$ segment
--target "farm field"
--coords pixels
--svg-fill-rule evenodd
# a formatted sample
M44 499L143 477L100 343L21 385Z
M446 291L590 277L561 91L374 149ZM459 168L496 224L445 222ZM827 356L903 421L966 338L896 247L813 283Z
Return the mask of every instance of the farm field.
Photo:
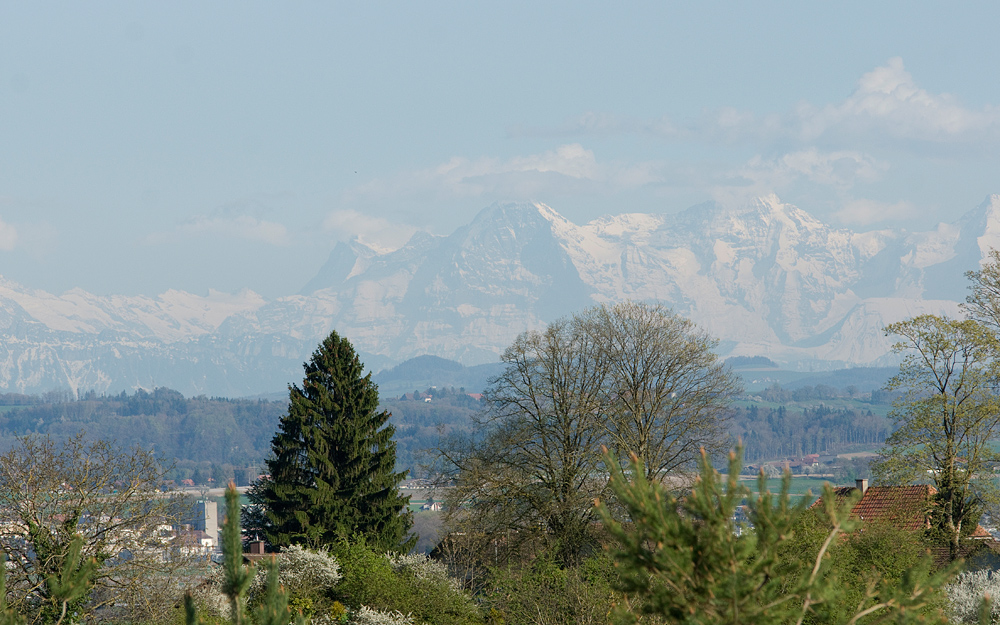
M824 482L829 482L834 486L845 486L849 484L839 484L834 478L827 476L793 476L790 488L790 496L793 502L797 502L802 497L807 496L813 501L821 494ZM782 478L770 478L767 483L767 489L774 493L779 493L782 486ZM753 494L758 494L758 485L757 478L748 476L739 478L748 486Z

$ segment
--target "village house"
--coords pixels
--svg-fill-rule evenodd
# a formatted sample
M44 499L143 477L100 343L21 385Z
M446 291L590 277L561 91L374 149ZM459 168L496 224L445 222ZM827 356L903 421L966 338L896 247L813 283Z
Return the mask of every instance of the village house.
M868 479L857 479L855 486L845 486L833 488L838 499L845 498L860 491L861 497L851 510L851 518L868 523L884 523L908 532L918 532L930 529L936 489L930 485L868 486ZM1000 568L1000 544L982 525L978 525L962 544L961 556L969 562L967 568ZM948 559L948 546L942 545L932 550L936 561L942 563ZM822 505L822 499L817 499L810 508L817 509Z

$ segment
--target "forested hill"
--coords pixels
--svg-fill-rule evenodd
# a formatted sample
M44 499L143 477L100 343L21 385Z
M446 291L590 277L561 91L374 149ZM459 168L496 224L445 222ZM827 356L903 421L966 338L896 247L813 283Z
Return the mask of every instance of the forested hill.
M140 390L132 394L101 396L91 393L75 398L67 393L48 393L42 396L0 395L0 447L6 450L12 445L15 437L31 433L48 434L60 438L84 431L88 437L114 440L126 447L138 446L154 450L166 461L177 465L181 470L177 477L190 477L196 474L203 480L213 476L218 484L234 478L239 482L246 481L265 456L279 419L286 407L286 403L261 400L196 397L186 398L178 392L163 387L150 392Z
M62 391L40 395L0 394L0 450L10 449L16 436L34 433L65 437L84 430L88 437L116 440L120 445L152 449L177 468L171 476L204 484L210 477L218 484L234 478L241 485L256 476L270 450L270 441L287 406L286 401L197 397L187 398L177 391L163 388L101 397L91 392L78 398ZM860 393L852 386L842 389L820 384L785 390L776 385L745 396L733 404L731 428L732 439L743 438L748 463L815 453L839 453L860 448L870 449L881 443L891 430L885 414L892 397L883 391ZM483 408L479 396L451 386L434 386L393 396L382 395L381 408L391 411L396 433L398 467L419 476L423 450L436 447L441 435L471 427L473 415Z
M118 440L122 445L151 448L166 457L236 463L262 458L285 404L260 400L209 398L204 397L186 398L178 392L163 387L150 392L140 390L131 395L100 396L90 393L77 400L51 393L44 396L0 395L0 440L6 449L13 437L30 433L45 433L60 437L84 430L89 437Z
M175 479L191 479L198 485L212 478L217 485L234 478L241 485L257 475L270 450L270 442L287 407L287 401L198 397L188 398L171 389L159 388L154 390L108 396L89 393L78 398L67 392L52 392L42 395L0 394L0 451L9 449L18 435L47 434L60 438L84 431L88 437L114 440L126 447L137 446L155 450L160 457L178 469L172 474ZM399 468L413 470L419 463L419 450L436 445L441 432L467 427L480 404L479 399L454 388L433 387L397 398L385 398L381 406L392 413L392 422L396 427L397 454Z

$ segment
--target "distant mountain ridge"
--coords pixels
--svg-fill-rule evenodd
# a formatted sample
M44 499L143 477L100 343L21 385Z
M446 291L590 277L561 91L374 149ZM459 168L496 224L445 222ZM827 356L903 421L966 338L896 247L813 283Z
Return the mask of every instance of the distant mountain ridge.
M373 372L425 353L471 365L492 363L517 334L593 304L633 299L662 301L718 337L722 356L765 356L786 366L836 367L890 365L889 341L881 332L888 323L925 312L955 315L966 291L963 272L976 267L991 247L1000 246L1000 196L995 195L954 222L920 234L891 228L861 233L832 227L771 194L732 208L709 202L674 215L636 213L606 216L578 226L542 203L493 204L447 237L418 233L400 249L383 254L356 240L336 245L327 263L299 294L268 301L253 292L199 296L173 290L156 297L100 297L75 289L56 297L0 278L0 389L25 393L57 388L103 391L168 386L189 395L245 395L278 390L301 378L301 365L321 338L335 328L352 341Z

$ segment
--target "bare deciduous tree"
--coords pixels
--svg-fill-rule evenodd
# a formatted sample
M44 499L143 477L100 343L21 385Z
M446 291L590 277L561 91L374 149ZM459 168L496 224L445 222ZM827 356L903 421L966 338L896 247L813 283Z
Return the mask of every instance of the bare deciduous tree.
M116 606L127 618L148 620L163 615L164 607L172 604L180 593L179 574L188 560L162 530L176 524L183 508L182 500L161 492L163 473L152 453L139 449L123 451L107 441L88 442L80 434L59 444L49 437L31 436L19 439L15 447L0 457L0 546L8 557L8 596L11 606L31 621L44 620L51 589L46 579L61 572L74 541L81 541L80 566L94 558L99 566L91 578L92 591L79 597L72 607L77 619L84 621L100 609Z
M726 432L727 409L734 395L741 387L739 380L719 359L713 351L718 342L702 331L691 321L675 314L663 306L628 301L615 305L590 308L575 320L602 350L601 359L605 372L601 403L610 446L621 459L634 453L645 467L647 478L660 477L670 472L695 468L703 448L710 456L725 452L731 444Z
M725 429L725 410L739 383L711 351L716 342L661 306L627 303L612 307L597 307L555 322L542 332L525 332L503 353L504 370L484 393L489 408L480 421L479 438L457 440L440 451L456 487L450 492L451 529L486 535L497 550L537 540L550 545L562 563L573 563L594 539L593 500L605 490L607 479L601 458L602 445L637 454L649 468L647 473L658 476L694 465L702 447L714 451L729 444Z
M971 292L967 297L963 307L968 317L979 322L987 328L995 335L1000 335L1000 250L991 249L989 253L989 261L982 265L980 269L966 272L965 276L970 280L969 288Z
M480 441L467 441L444 452L457 480L449 510L459 511L458 502L471 501L472 527L493 536L504 534L517 543L534 536L553 543L562 560L572 561L586 542L592 518L592 501L604 486L598 476L603 427L600 421L600 390L605 372L598 345L571 320L559 320L541 332L524 333L503 353L505 371L493 381L485 396L490 408L481 425L487 433Z

